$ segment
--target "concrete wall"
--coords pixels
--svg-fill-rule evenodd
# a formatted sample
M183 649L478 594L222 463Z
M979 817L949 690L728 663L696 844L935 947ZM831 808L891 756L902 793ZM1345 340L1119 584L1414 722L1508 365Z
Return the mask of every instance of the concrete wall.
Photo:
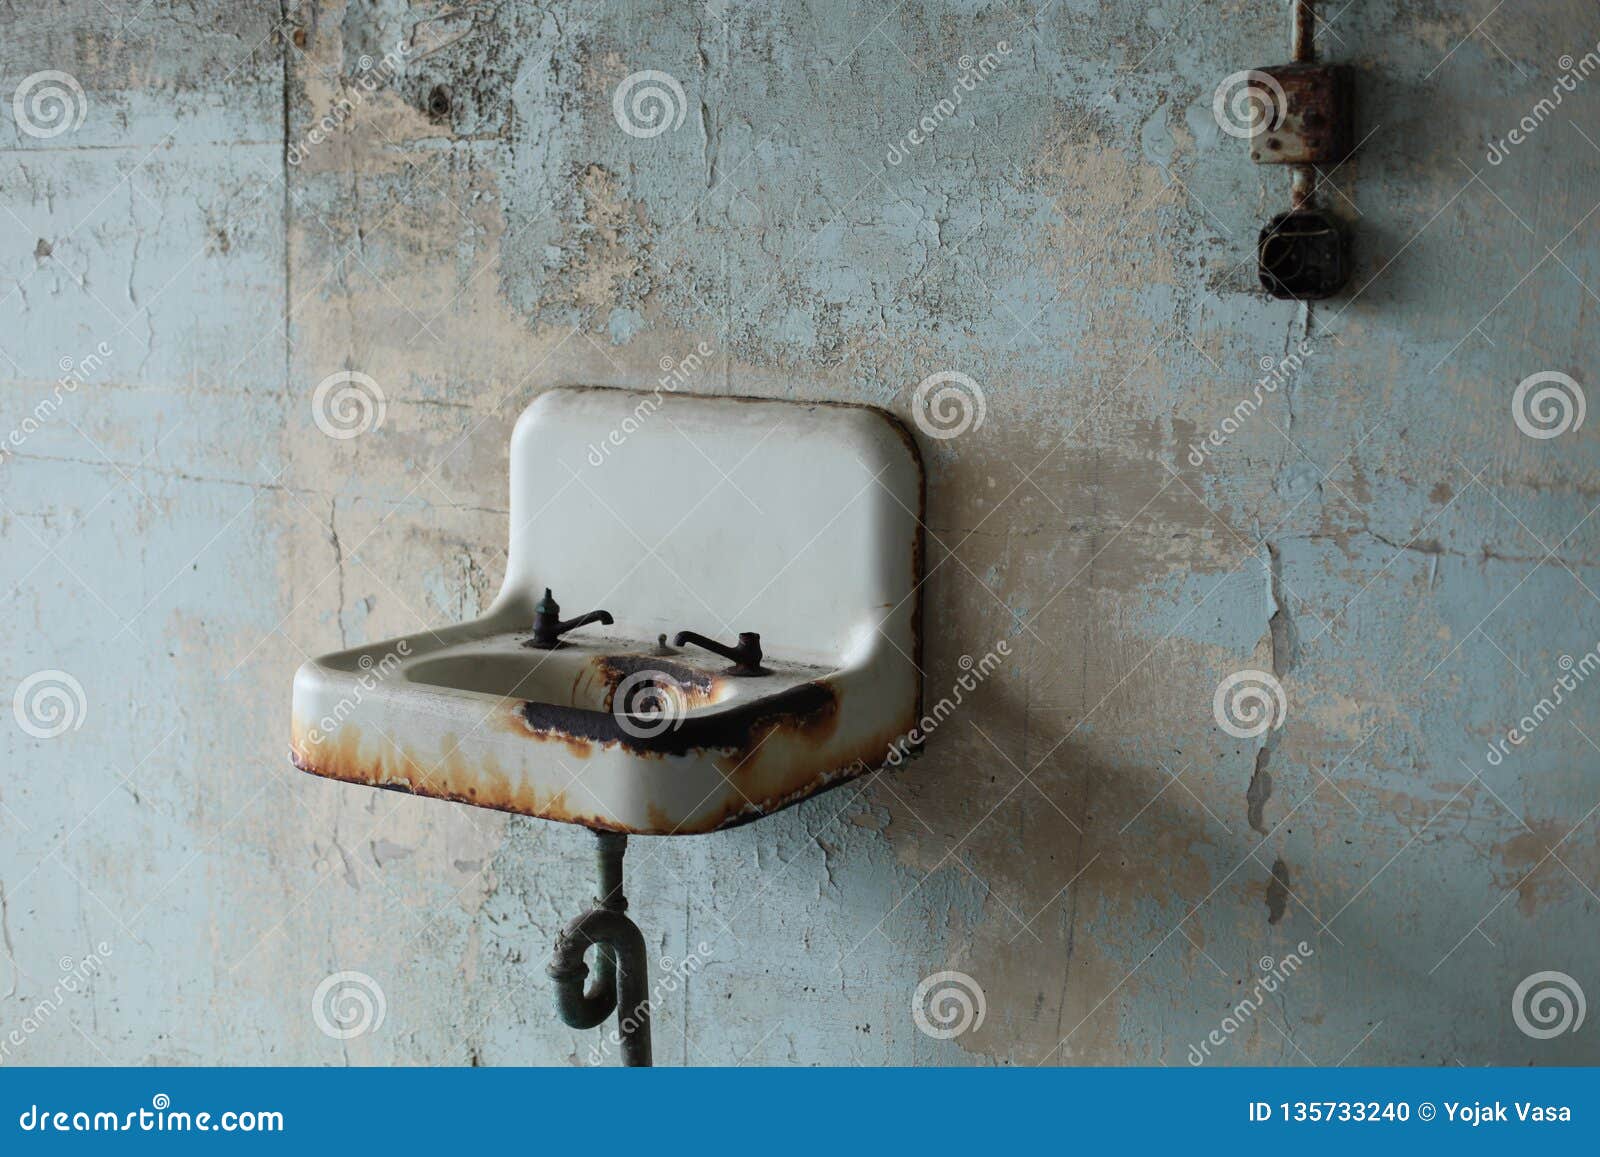
M703 340L716 349L693 391L865 401L910 415L917 383L942 370L969 374L986 400L982 425L923 445L929 468L927 684L932 703L1002 638L1013 658L934 733L925 758L731 833L634 844L629 895L654 953L706 958L656 1013L660 1063L1186 1064L1213 1030L1210 1063L1595 1063L1600 1032L1529 1037L1512 1013L1519 981L1555 969L1600 999L1600 682L1577 675L1600 639L1600 422L1534 439L1513 418L1518 382L1549 370L1593 389L1600 294L1600 77L1535 110L1600 41L1594 6L1581 0L1384 0L1341 6L1322 44L1359 71L1362 147L1323 190L1356 235L1357 273L1345 297L1310 309L1266 300L1254 284L1253 237L1288 200L1284 174L1255 169L1212 111L1224 75L1287 56L1283 6L1267 0L835 3L246 3L5 5L0 64L5 98L47 69L69 117L0 109L0 436L1 691L27 690L0 734L0 1052L5 1063L585 1063L596 1037L558 1024L541 964L556 930L594 890L586 832L305 777L285 762L290 676L304 656L472 616L494 595L504 559L506 438L521 407L557 382L648 386ZM1273 673L1288 701L1282 728L1236 740L1213 717L1218 682L1244 668ZM383 1023L345 1041L323 1032L311 1008L320 981L339 970L366 973L383 992ZM381 425L344 440L319 431L312 391L345 369L371 376L386 400ZM983 992L983 1024L944 1040L918 1030L911 1004L920 980L961 971ZM639 137L620 128L612 93L638 70L668 72L684 91L682 127ZM1217 449L1192 451L1300 341L1310 352ZM1497 762L1487 752L1565 673L1577 689ZM1259 1007L1223 1018L1291 953L1298 967ZM999 61L948 117L937 106L988 52ZM1535 127L1495 165L1487 152L1527 116Z

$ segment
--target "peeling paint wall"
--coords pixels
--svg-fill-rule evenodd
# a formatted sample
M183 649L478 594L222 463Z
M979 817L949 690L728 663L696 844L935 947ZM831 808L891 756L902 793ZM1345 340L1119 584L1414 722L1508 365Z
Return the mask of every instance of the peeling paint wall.
M504 563L506 442L516 413L551 384L650 385L703 341L715 348L692 391L862 401L910 414L919 381L958 370L982 389L984 420L953 439L928 438L927 689L934 702L1002 638L1014 657L932 735L926 757L751 826L709 837L633 842L631 907L659 958L704 960L657 1007L658 1063L1185 1064L1214 1031L1207 1063L1596 1063L1595 1032L1529 1037L1512 1014L1519 981L1554 969L1600 997L1600 679L1583 685L1498 761L1487 754L1600 639L1597 423L1534 439L1512 417L1517 383L1546 370L1594 387L1600 281L1600 76L1582 79L1496 164L1487 155L1600 40L1592 3L1384 0L1341 7L1321 43L1359 73L1361 151L1327 179L1323 198L1355 233L1357 275L1344 298L1309 308L1265 300L1254 285L1253 238L1289 192L1216 122L1212 94L1225 74L1286 57L1287 20L1276 2L816 3L109 4L5 5L0 96L46 69L69 74L67 127L46 136L1 115L1 516L5 695L39 672L65 673L66 728L0 720L0 1038L4 1063L588 1063L596 1036L559 1025L541 967L557 929L594 891L587 833L300 776L286 762L289 678L305 656L474 616L494 595ZM1288 703L1282 728L1236 740L1213 717L1217 685L1245 668L1272 674ZM338 971L364 972L383 991L383 1023L347 1040L324 1032L311 1008L320 982ZM946 1040L918 1030L911 1008L920 980L963 972L983 990L983 1023ZM648 137L622 131L612 95L639 70L667 72L682 87L682 124ZM369 376L385 399L381 424L345 439L319 429L312 393L340 370ZM1307 349L1218 448L1204 442L1302 341ZM947 117L938 104L985 53L999 61ZM1238 1003L1293 955L1299 964L1257 1009ZM92 977L59 992L91 954Z

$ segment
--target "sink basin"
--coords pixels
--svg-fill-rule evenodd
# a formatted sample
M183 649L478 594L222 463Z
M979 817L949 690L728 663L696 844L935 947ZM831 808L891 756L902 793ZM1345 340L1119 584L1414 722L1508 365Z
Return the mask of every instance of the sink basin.
M303 665L295 677L291 747L296 766L317 775L605 829L644 834L696 834L755 819L882 765L920 715L919 641L922 475L914 443L894 417L873 408L596 389L556 389L542 394L519 419L511 448L510 551L504 587L483 618L322 656ZM575 629L551 650L531 646L534 600L548 586L574 611L606 608L616 622ZM765 675L738 674L718 655L660 641L684 627L730 641L742 630L761 634Z
M569 644L560 651L531 652L524 646L514 649L518 639L501 637L488 640L488 646L470 651L459 649L420 660L405 671L407 680L441 689L456 689L490 696L607 713L626 708L627 678L637 673L649 673L653 678L632 684L640 697L663 700L660 705L638 704L638 711L658 712L670 706L699 705L731 697L738 689L702 670L618 646ZM615 701L619 687L624 688L624 702Z

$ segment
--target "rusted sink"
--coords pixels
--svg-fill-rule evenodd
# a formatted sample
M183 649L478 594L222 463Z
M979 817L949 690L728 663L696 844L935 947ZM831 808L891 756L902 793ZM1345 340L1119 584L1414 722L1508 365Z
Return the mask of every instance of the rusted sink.
M922 475L914 443L893 416L868 407L679 395L666 388L651 392L561 388L543 393L520 418L511 444L510 555L502 591L484 618L323 656L301 666L294 684L292 752L295 765L317 775L611 830L657 835L701 833L760 817L879 766L920 715L919 637ZM764 676L737 675L717 656L662 641L685 627L730 639L742 630L761 634ZM607 609L616 621L572 630L552 650L530 647L533 607L546 587L575 610Z

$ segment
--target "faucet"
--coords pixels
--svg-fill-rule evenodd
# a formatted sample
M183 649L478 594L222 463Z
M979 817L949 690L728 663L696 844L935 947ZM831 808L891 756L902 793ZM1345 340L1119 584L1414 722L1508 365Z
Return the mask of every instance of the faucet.
M674 646L681 647L687 642L729 659L733 666L727 670L728 674L746 676L763 676L772 673L761 666L762 652L759 633L740 632L737 645L730 647L695 632L684 630L678 632L673 639Z
M552 649L560 645L561 636L574 629L595 622L605 625L613 625L613 616L606 610L596 610L565 621L559 619L560 607L553 597L551 589L546 587L543 598L536 604L531 638L527 645L542 649Z

